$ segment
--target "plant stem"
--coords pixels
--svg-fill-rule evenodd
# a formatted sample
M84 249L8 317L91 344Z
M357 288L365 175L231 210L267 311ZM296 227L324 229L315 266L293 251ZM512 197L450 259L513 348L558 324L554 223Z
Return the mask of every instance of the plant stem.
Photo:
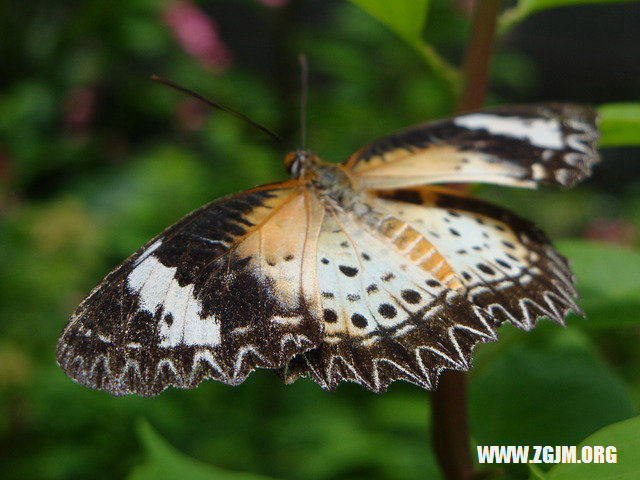
M467 408L467 373L456 371L443 371L440 377L438 388L432 393L432 436L435 455L445 478L449 480L468 480L474 477L474 465L471 457ZM503 0L477 0L473 12L471 33L463 65L463 80L462 93L455 111L460 112L477 109L483 107L486 91L489 65L493 47L497 17Z
M470 480L473 476L473 462L470 455L469 444L469 431L466 404L466 372L450 371L443 371L439 379L438 387L432 394L431 406L432 410L432 435L434 451L444 478L448 480Z
M463 91L456 111L461 112L480 108L484 105L490 60L493 49L497 16L500 10L502 0L478 0L473 11L472 27L463 67Z

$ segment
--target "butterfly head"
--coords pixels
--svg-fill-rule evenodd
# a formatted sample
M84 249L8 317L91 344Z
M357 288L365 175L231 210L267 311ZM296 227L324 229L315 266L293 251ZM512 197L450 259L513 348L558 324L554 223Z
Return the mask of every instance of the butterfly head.
M287 154L284 159L284 166L291 177L297 179L305 177L311 165L318 163L317 157L312 153L303 149L298 149Z

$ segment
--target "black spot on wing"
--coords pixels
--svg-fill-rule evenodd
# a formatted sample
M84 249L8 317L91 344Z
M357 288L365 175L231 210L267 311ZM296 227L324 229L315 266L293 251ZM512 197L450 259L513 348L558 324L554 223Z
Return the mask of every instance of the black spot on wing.
M401 292L401 296L407 303L412 304L417 304L421 301L421 297L420 293L414 290L410 289L406 289Z
M505 261L501 259L497 258L499 259L495 259L495 262L499 265L505 268L510 269L511 267L511 265Z
M354 313L351 317L351 321L353 325L359 328L366 328L368 324L368 322L366 318L362 315L358 313Z
M480 264L477 264L477 268L484 273L490 275L495 275L496 272L490 267L482 263L478 263Z
M379 305L378 311L383 317L387 319L391 319L395 318L397 314L397 310L394 306L387 303L386 303Z
M338 319L338 317L335 311L331 309L325 309L323 313L323 317L326 322L331 323L336 323Z
M358 269L354 267L350 266L341 265L340 264L339 269L344 275L349 277L353 277L358 273Z

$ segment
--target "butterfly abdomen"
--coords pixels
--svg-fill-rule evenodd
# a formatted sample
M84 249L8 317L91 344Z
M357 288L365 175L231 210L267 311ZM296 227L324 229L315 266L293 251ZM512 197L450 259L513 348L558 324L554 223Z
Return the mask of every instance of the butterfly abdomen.
M427 238L407 222L388 212L373 207L370 195L366 193L359 194L354 192L352 202L347 211L356 218L358 222L365 225L372 233L383 236L391 248L428 274L431 281L456 290L464 287L445 258Z
M462 284L447 261L432 243L427 240L423 235L410 225L392 215L388 215L379 223L378 230L391 244L396 251L429 274L437 281L452 289L462 289Z

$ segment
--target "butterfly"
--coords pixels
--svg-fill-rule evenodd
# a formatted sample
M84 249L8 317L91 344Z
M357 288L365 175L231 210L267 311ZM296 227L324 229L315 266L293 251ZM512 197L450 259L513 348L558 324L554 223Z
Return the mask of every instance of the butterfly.
M215 201L187 215L147 243L115 269L81 303L62 332L57 347L57 364L78 383L116 395L156 395L169 387L194 388L206 377L237 386L256 368L274 369L287 383L306 376L326 390L335 390L341 381L357 382L373 392L383 392L393 380L404 380L432 390L442 369L468 370L475 344L496 340L496 328L505 321L529 331L542 316L562 324L571 311L582 315L570 266L539 228L510 211L437 184L477 182L528 188L543 184L569 187L590 174L592 165L598 161L596 113L586 106L552 103L487 109L417 126L366 145L341 164L325 163L307 149L287 153L284 163L292 179L253 188Z

